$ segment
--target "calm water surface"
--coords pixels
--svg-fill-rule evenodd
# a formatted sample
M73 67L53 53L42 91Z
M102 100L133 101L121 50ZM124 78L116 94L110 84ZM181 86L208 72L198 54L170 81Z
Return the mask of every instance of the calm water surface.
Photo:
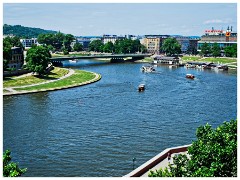
M159 66L156 73L143 73L139 71L142 64L131 63L117 64L100 63L93 65L94 61L84 60L75 64L64 64L73 68L96 72L102 74L102 79L96 83L80 87L52 92L47 92L25 95L3 97L3 148L12 150L13 161L19 162L20 167L27 167L28 171L25 176L43 177L62 176L95 177L109 177L122 176L132 171L132 159L136 157L135 166L139 166L166 148L189 144L195 139L196 128L207 123L215 127L225 121L237 118L237 75L230 72L226 73L210 71L198 71L193 69L177 68L170 68L166 66ZM140 83L144 83L147 88L144 92L138 93L137 88ZM186 73L192 73L198 77L194 80L184 78Z

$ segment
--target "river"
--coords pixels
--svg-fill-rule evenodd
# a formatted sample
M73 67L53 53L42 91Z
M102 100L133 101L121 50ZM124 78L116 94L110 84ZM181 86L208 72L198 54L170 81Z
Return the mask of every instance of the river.
M81 177L119 177L129 173L132 169L132 159L136 157L135 167L139 166L167 148L189 144L195 139L196 128L207 123L215 127L226 121L237 118L237 77L236 72L226 72L202 71L181 67L177 68L165 66L158 66L155 73L143 73L139 70L143 63L131 63L113 64L90 60L83 60L78 63L65 63L66 67L91 71L102 74L102 80L89 85L63 90L22 95L3 97L3 150L10 149L12 153L13 161L18 162L21 168L29 168L24 176L39 177L70 177L74 176ZM146 90L139 93L136 88L143 82L146 86ZM196 76L195 80L185 78L186 73L192 73Z

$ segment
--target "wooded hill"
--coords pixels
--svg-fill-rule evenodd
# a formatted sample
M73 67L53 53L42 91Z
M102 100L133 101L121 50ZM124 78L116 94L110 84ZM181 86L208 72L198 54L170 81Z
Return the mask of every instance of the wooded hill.
M53 34L57 33L57 31L47 30L42 29L38 28L26 27L19 25L10 25L4 24L3 29L3 35L12 35L17 36L21 38L37 38L39 34L44 34L55 33Z

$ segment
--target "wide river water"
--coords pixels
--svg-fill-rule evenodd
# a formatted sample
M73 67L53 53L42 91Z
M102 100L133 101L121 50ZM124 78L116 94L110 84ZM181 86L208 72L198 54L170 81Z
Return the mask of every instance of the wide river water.
M228 72L202 71L181 67L177 68L166 66L158 66L155 73L143 73L139 70L143 63L131 63L113 64L90 60L82 60L77 63L64 63L67 68L82 69L102 74L102 80L89 85L63 90L22 95L3 97L3 150L10 149L12 153L13 161L18 162L21 168L29 168L24 176L39 177L58 177L62 176L93 177L117 177L126 175L133 170L133 158L136 158L135 167L139 166L167 148L189 144L196 139L195 133L197 127L208 123L214 127L237 117L237 77L236 72ZM146 86L146 90L139 93L136 88L143 82ZM186 73L192 73L196 76L195 80L185 78Z

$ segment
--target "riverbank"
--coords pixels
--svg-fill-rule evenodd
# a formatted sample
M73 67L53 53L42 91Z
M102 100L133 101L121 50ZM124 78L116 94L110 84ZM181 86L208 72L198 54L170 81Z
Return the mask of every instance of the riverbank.
M76 87L79 86L86 85L97 81L101 79L101 75L96 73L85 71L79 70L75 70L63 68L55 68L55 69L52 74L53 75L47 76L49 77L40 78L33 76L29 73L18 77L6 78L3 82L3 95L9 95L26 94L40 92L58 90Z

